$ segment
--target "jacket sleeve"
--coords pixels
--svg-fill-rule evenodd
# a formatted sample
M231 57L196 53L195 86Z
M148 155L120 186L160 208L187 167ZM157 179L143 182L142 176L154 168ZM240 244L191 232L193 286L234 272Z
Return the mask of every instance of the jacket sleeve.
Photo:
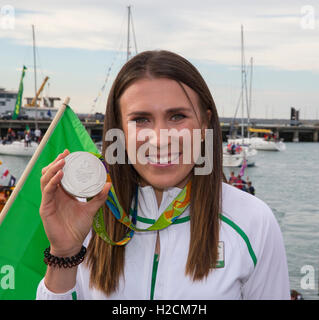
M286 300L290 299L290 290L288 270L285 248L283 239L279 225L270 208L266 205L261 215L261 219L255 227L255 232L257 232L258 236L254 245L256 251L257 263L253 271L246 282L244 284L242 290L243 299L257 300Z
M76 300L81 299L81 292L78 287L77 284L75 287L68 291L64 293L55 293L51 291L46 287L44 281L44 277L40 282L38 286L36 296L36 300Z

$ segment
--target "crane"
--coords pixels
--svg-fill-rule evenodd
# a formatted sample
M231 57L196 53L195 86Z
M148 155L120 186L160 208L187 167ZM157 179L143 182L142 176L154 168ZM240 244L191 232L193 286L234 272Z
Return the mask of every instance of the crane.
M32 99L31 103L26 105L26 107L36 107L36 102L45 85L49 78L50 77L46 76L39 89L36 94L36 96Z

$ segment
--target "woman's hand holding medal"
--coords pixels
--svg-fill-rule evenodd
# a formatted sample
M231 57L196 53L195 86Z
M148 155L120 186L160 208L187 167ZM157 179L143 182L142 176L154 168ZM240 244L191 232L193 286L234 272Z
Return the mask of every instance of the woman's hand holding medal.
M83 243L91 228L94 216L106 199L112 183L104 183L105 179L100 187L101 191L88 202L82 202L77 199L66 191L60 184L64 174L63 169L67 163L65 159L70 153L67 149L51 163L46 167L42 169L41 186L42 196L42 200L40 208L40 215L42 219L46 234L50 243L51 249L50 251L52 255L63 257L69 257L79 252ZM79 173L76 169L73 175Z

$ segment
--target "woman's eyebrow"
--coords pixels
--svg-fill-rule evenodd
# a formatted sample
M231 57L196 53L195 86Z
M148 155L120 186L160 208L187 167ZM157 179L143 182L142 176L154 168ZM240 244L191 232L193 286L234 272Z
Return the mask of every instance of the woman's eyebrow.
M187 112L192 112L192 109L187 107L176 107L168 109L167 108L166 112L169 113Z
M165 112L171 114L171 113L186 112L192 112L192 109L187 107L172 107L174 108L169 108L165 110ZM152 114L151 112L145 111L134 111L130 113L126 116L151 116Z
M150 116L151 114L150 112L144 111L134 111L130 113L126 116Z

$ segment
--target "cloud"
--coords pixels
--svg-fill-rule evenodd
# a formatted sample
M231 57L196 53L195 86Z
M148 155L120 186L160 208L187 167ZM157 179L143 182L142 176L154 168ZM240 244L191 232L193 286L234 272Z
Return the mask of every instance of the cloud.
M159 2L140 0L132 1L134 22L139 51L157 48L172 50L183 55L188 58L212 61L222 64L240 65L240 25L243 24L245 29L245 45L247 61L249 57L254 56L255 64L286 70L310 70L319 71L319 63L317 58L319 54L319 28L311 30L303 29L300 24L302 17L301 12L302 2L294 0L284 2L259 0L258 5L253 1L213 1L203 0L195 2L187 0L183 1L173 1L163 0ZM16 2L16 17L15 30L6 32L0 32L0 37L6 37L22 45L31 45L31 24L36 24L37 46L53 48L75 48L91 50L118 50L122 44L122 50L125 50L126 32L126 1L68 1L42 2L39 11L39 1L30 0L26 3Z
M262 116L273 106L275 114L288 116L290 107L293 103L318 106L318 94L314 84L317 83L319 68L318 58L319 54L319 4L317 0L290 0L286 1L264 0L255 1L251 0L199 0L163 0L159 1L139 0L131 0L138 51L157 49L165 49L177 52L188 59L198 68L212 90L214 98L221 114L232 116L236 107L240 88L240 65L241 59L240 26L244 25L245 58L248 65L250 57L254 57L254 78L253 89L254 109L253 114ZM9 0L15 9L15 30L5 30L0 28L0 55L5 63L0 67L7 73L2 80L5 86L15 87L19 80L20 72L11 73L21 61L29 61L29 76L25 82L25 95L32 95L34 90L32 76L32 36L31 23L36 26L36 44L45 68L44 73L52 79L51 92L62 97L69 95L75 108L87 112L105 80L105 71L110 66L116 51L122 50L113 69L108 86L125 60L127 21L127 0L69 0L41 1L37 0L19 1ZM308 29L301 26L303 5L311 5L315 10L315 29ZM100 99L95 111L104 112L105 99ZM304 92L303 88L310 88L311 92ZM12 64L11 71L5 66ZM295 72L304 70L308 72Z

